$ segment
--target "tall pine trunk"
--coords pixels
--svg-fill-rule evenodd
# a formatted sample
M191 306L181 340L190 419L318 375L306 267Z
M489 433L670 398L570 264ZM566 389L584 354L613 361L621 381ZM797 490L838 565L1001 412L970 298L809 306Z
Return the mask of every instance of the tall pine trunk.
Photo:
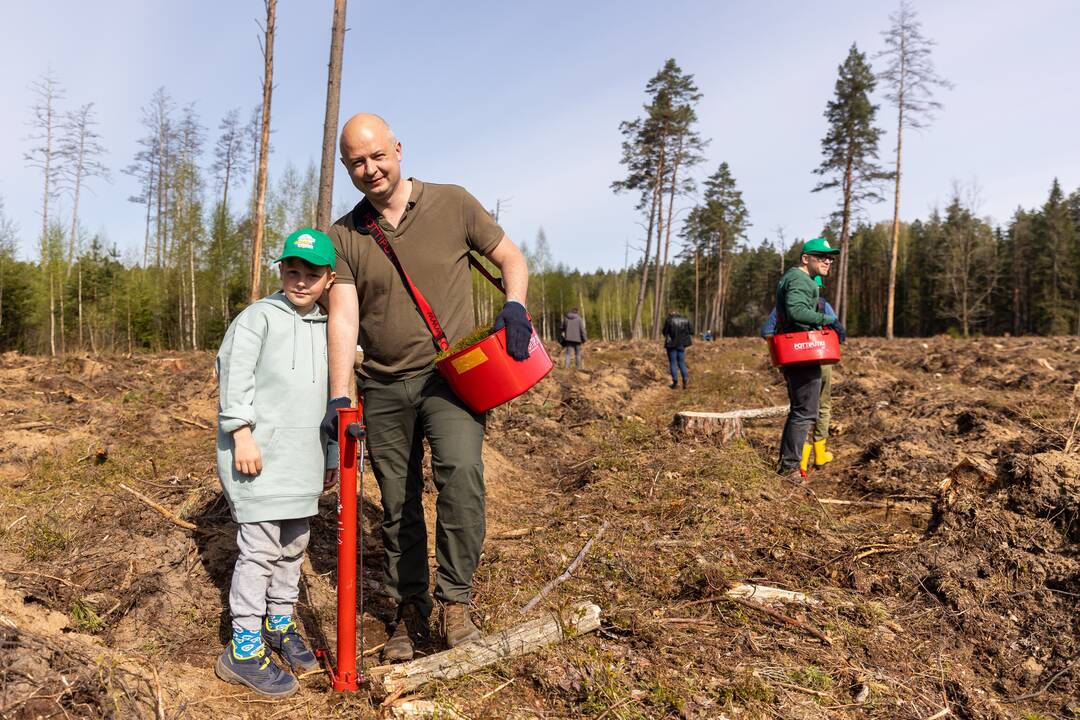
M631 329L632 339L640 339L642 335L642 313L647 290L651 244L656 215L664 162L662 150L650 208L650 212L642 270L641 282L638 292Z
M902 85L899 91L895 179L894 204L894 212L892 228L887 305L886 328L885 337L891 340L894 336L895 296L899 245L901 170L904 90Z
M847 286L850 222L852 198L853 172L853 158L849 153L844 176L843 187L843 199L840 261L836 312L842 323L847 325L847 314L849 302Z
M345 30L346 0L334 0L331 45L328 71L327 92L319 186L316 215L316 227L324 232L328 230L331 220L333 187L334 161L339 110L342 60Z
M266 16L264 48L264 74L262 111L256 193L255 219L252 246L249 302L253 303L259 299L262 274L262 265L261 261L263 237L265 226L265 209L269 140L273 71L273 48L276 12L276 0L265 0Z

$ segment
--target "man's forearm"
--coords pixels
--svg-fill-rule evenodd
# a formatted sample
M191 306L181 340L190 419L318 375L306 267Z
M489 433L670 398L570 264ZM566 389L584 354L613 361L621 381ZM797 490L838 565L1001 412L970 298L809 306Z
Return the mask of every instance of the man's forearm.
M516 301L526 306L528 282L528 266L525 257L509 238L505 236L488 257L500 269L508 301Z
M351 397L359 322L358 313L358 305L354 288L347 286L340 286L331 289L330 309L328 323L328 360L330 397Z

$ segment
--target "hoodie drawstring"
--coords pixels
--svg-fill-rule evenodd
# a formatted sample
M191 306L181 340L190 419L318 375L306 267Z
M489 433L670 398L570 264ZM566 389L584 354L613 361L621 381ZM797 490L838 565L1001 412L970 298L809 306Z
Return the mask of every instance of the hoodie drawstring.
M292 329L293 331L292 354L292 360L291 369L295 371L296 365L297 339L297 324L299 321L299 316L294 312L292 313L293 319Z

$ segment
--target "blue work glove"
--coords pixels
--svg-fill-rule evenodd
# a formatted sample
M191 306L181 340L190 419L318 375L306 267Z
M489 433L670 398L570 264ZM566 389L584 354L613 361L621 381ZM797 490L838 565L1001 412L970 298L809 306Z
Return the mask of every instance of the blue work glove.
M533 330L532 326L525 309L524 305L516 301L507 301L495 320L493 327L493 333L505 327L506 331L506 346L508 354L517 361L525 361L529 356L529 344Z
M351 400L347 397L336 397L330 399L327 404L327 410L321 423L320 428L330 441L337 443L338 433L338 414L337 410L340 408L347 408L351 406Z
M823 323L823 327L828 327L832 325L838 321L838 318L836 316L829 314L825 314L825 319Z
M838 319L828 326L836 332L838 336L840 343L844 343L846 340L846 330L843 325Z

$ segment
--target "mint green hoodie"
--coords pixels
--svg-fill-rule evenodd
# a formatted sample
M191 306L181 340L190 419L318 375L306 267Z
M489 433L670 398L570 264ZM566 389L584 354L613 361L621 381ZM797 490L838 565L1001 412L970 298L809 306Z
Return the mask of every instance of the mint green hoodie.
M228 328L215 362L219 383L219 415L217 439L218 475L235 521L241 523L300 518L316 515L323 485L324 469L337 466L337 445L324 439L319 428L328 400L327 317L316 305L306 316L300 316L281 291L255 302L240 313ZM235 470L233 431L249 425L262 457L262 472L254 477Z

